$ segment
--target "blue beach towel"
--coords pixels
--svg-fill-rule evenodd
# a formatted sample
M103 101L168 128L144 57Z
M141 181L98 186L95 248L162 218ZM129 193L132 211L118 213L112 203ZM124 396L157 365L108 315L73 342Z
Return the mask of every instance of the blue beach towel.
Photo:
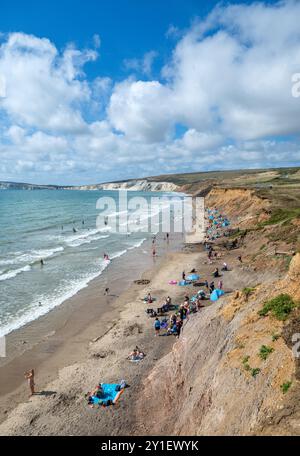
M102 386L103 394L101 398L99 398L95 396L92 397L94 406L95 405L101 405L104 403L104 405L107 401L111 400L110 401L114 402L117 396L119 395L120 391L117 391L117 387L119 387L119 384L102 384Z
M184 281L183 280L179 282L178 285L181 286L185 286L190 285L190 282Z
M188 276L187 279L191 281L198 280L200 279L200 276L197 274L192 274Z

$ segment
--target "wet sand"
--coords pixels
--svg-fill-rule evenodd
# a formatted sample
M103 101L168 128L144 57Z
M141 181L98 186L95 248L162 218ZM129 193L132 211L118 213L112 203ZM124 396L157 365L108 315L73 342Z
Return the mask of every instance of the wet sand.
M36 373L36 381L38 390L45 391L46 385L57 377L61 368L86 360L88 356L89 345L91 341L101 339L118 321L120 313L128 301L134 298L141 289L141 285L134 285L133 280L143 277L151 278L168 252L179 249L182 241L182 235L173 235L170 243L165 242L162 236L158 237L157 248L158 256L154 260L151 255L151 242L147 241L140 247L131 251L127 252L126 256L114 260L105 272L70 299L44 316L9 334L7 338L7 358L0 358L0 423L4 420L9 412L21 402L28 397L28 389L22 373L34 366ZM110 289L109 296L104 296L104 291L108 285Z

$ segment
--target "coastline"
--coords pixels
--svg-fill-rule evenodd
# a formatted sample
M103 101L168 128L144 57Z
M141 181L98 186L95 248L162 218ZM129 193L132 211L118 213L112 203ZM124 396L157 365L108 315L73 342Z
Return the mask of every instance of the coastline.
M147 240L139 247L130 251L123 257L118 258L99 276L91 281L86 287L60 305L41 317L10 333L7 337L7 345L8 357L0 359L0 423L5 420L7 414L27 397L27 386L22 373L32 367L36 368L38 389L44 389L48 383L57 377L60 369L86 358L90 341L101 339L115 324L127 301L134 298L142 286L133 284L134 280L146 276L151 277L164 259L165 254L171 251L179 249L182 242L182 235L173 235L173 240L168 244L159 237L157 246L159 256L154 260L151 255L151 241ZM110 296L104 296L104 290L106 286L110 287Z
M174 336L154 338L153 321L145 313L146 306L141 300L149 288L155 297L161 300L169 294L173 297L174 302L180 302L187 291L181 287L168 285L169 278L180 276L183 265L187 270L196 266L203 254L200 246L195 253L180 251L168 253L142 276L152 280L150 286L132 284L116 301L114 316L110 315L108 320L100 320L84 330L76 340L82 345L85 335L86 348L84 353L76 352L73 359L67 362L66 355L73 341L67 341L68 348L57 354L56 360L60 357L65 361L58 373L43 384L43 394L34 396L26 401L28 392L26 384L22 386L23 396L5 415L7 419L0 424L0 435L111 435L133 433L136 419L134 404L138 398L142 382L158 360L168 353L175 341ZM84 394L95 386L99 380L110 382L120 381L123 377L131 387L126 390L119 403L112 409L89 409ZM128 352L137 344L146 351L146 358L138 364L132 363L126 359ZM37 389L40 389L40 377L44 366L37 374ZM94 329L98 336L94 340L91 336ZM40 420L44 421L41 427L36 425ZM0 402L3 409L3 397Z

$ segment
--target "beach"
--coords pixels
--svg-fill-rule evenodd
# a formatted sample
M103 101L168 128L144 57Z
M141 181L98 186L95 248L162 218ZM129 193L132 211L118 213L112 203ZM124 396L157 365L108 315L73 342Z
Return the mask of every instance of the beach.
M72 299L74 307L79 300L79 314L75 311L57 331L18 358L2 368L1 374L6 375L6 380L1 384L7 388L0 400L2 415L0 435L122 435L147 432L151 432L151 426L142 419L137 418L147 404L140 404L138 400L143 388L143 383L147 375L160 359L169 353L177 339L173 336L165 337L154 337L153 319L147 316L143 298L150 290L160 303L170 294L174 303L181 304L185 295L194 292L193 287L180 287L168 284L171 279L181 279L182 270L189 271L195 268L201 272L201 277L210 277L213 265L207 264L206 255L202 245L182 246L179 239L169 242L176 251L165 251L150 268L141 274L141 264L135 261L136 269L126 269L128 276L133 275L135 279L142 277L151 281L149 285L138 285L132 282L133 277L124 277L111 286L123 288L127 278L128 287L116 298L110 297L111 302L107 305L103 296L104 307L100 308L99 299L99 284L96 280ZM126 389L119 402L113 408L99 409L89 409L85 395L100 382L119 382L124 378L130 386ZM32 367L34 362L36 370L36 389L42 393L28 399L27 385L22 378L23 369ZM249 275L232 272L230 283L226 283L225 290L232 291L232 286L237 287L249 282ZM129 361L127 356L137 344L146 354L145 359L137 364ZM82 323L82 316L90 312L93 320ZM234 261L237 254L229 252L226 257L226 261ZM53 311L53 314L67 311L62 307ZM7 385L13 386L14 382L18 389L12 390ZM133 258L138 258L137 251Z
M92 340L99 339L114 326L128 299L132 299L136 293L141 287L132 282L138 279L145 273L151 276L161 262L168 251L177 250L181 244L182 238L181 234L172 236L172 240L168 244L162 237L157 239L157 258L152 257L151 242L145 242L141 247L127 252L126 256L115 259L103 274L89 283L87 287L81 290L74 296L42 317L14 331L7 336L7 358L0 358L0 420L5 419L8 411L27 396L27 386L22 373L34 365L37 372L39 386L44 385L57 376L60 368L86 358L89 344ZM107 297L104 293L107 286L111 289Z

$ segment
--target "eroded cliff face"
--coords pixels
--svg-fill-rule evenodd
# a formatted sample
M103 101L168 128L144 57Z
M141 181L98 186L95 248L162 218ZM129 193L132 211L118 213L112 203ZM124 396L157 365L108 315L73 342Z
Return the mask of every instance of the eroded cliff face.
M268 199L264 199L258 196L255 192L255 190L240 188L226 188L216 187L211 190L206 199L206 205L209 207L216 207L222 211L224 211L234 224L239 226L241 228L245 228L264 220L268 217L270 207L270 203Z
M258 286L248 298L241 293L229 297L224 300L210 306L191 318L184 326L183 333L178 341L174 344L172 352L160 361L144 383L144 391L140 402L147 403L143 419L150 423L153 434L198 435L238 435L259 434L269 427L277 413L281 416L299 387L295 374L295 361L291 348L283 336L283 331L286 324L271 317L260 317L258 313L265 300L284 292L296 299L300 297L298 284L300 279L300 255L298 254L291 263L290 271L284 280ZM277 423L269 433L279 434L283 433L300 434L299 424L283 430L283 424ZM265 361L259 357L259 350L264 344L273 350ZM285 396L280 386L289 381L293 382L291 389ZM245 368L246 363L250 366L249 370ZM253 375L253 368L258 374Z
M300 370L298 359L293 354L292 334L300 333L299 309L295 309L288 320L283 322L270 315L262 316L258 313L267 301L283 293L289 294L296 304L300 299L300 253L292 257L287 273L271 268L241 270L233 273L248 275L252 288L236 290L192 316L184 325L183 332L170 353L159 362L144 382L140 402L148 405L142 410L138 408L136 412L144 423L151 423L151 429L145 428L140 432L161 435L211 435L300 434L299 388ZM257 223L263 215L268 218L269 202L258 197L250 190L220 189L212 189L207 198L207 205L224 210L229 217L234 218L237 226L244 226L245 214L249 224ZM260 242L266 242L264 231L253 232L246 242L245 250L254 251L254 240L259 250ZM271 349L265 360L261 358L260 352L263 345ZM283 385L290 385L284 394ZM230 283L230 274L225 279Z

